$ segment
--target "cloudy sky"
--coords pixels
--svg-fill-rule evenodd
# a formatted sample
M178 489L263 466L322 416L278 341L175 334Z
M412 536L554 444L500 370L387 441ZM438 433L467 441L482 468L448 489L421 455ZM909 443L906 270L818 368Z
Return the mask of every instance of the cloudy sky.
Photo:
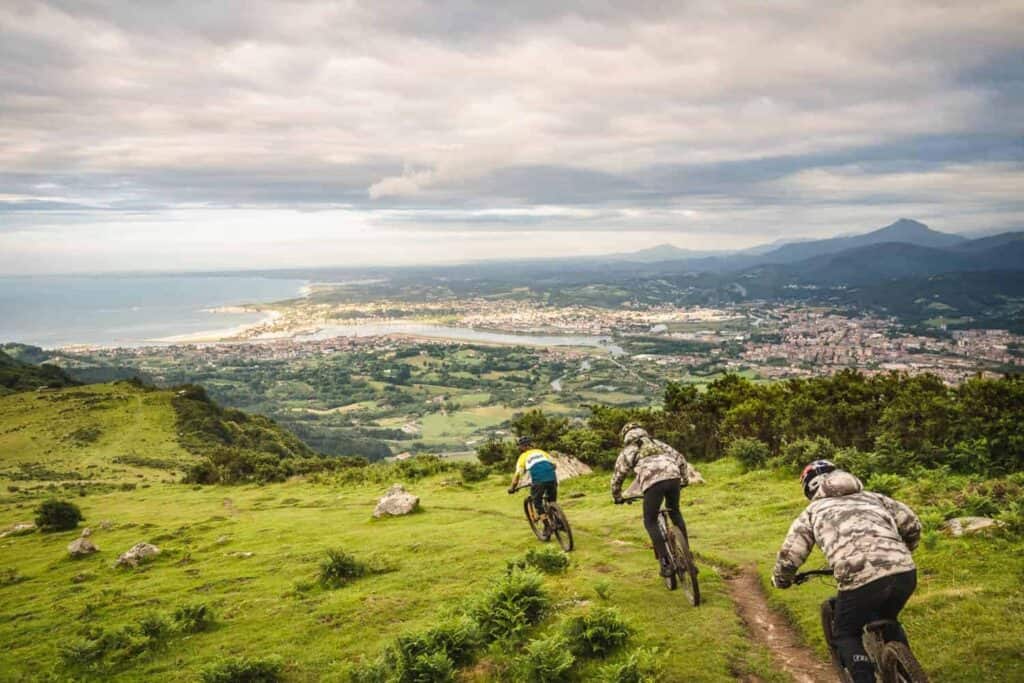
M5 0L0 3L0 273L432 262L635 250L663 242L694 249L734 248L782 238L866 231L906 216L945 230L972 234L1024 228L1024 2L1005 2L671 2L429 1L187 2L183 0Z

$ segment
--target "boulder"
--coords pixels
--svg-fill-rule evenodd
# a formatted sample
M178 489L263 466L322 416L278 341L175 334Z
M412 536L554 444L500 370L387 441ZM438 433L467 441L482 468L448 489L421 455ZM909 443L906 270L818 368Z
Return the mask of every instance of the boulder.
M142 562L151 558L157 555L161 552L159 548L153 545L146 543L138 543L126 552L120 555L116 564L122 566L136 567Z
M592 468L580 460L568 454L554 451L548 453L556 464L556 475L559 482L572 478L593 473ZM526 472L520 479L520 486L529 486L531 482L529 472Z
M373 517L378 518L385 516L397 516L409 514L415 511L419 505L419 497L407 492L402 485L397 483L392 485L378 503L373 513Z
M971 517L961 517L948 520L942 524L940 528L952 536L956 537L990 531L1002 526L1002 523L997 520L985 517Z
M687 462L687 469L688 479L690 484L702 484L706 483L702 475L695 469L691 463Z
M19 536L33 533L37 530L37 526L31 522L24 522L22 523L17 523L10 527L0 534L0 538L11 536Z
M72 558L78 558L90 555L98 551L98 549L84 533L83 535L68 545L67 550L69 554Z
M84 527L80 535L84 538L90 537L92 534L92 529L88 527Z

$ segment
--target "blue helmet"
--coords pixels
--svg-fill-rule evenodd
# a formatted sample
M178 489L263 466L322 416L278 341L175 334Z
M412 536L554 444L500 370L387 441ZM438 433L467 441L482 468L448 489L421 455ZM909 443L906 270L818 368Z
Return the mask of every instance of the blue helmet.
M827 460L816 460L806 466L801 474L800 479L804 494L806 498L812 499L818 488L818 484L814 483L820 476L834 471L838 469L835 464Z
M532 439L528 436L524 435L517 438L517 445L521 448L528 448L532 443Z

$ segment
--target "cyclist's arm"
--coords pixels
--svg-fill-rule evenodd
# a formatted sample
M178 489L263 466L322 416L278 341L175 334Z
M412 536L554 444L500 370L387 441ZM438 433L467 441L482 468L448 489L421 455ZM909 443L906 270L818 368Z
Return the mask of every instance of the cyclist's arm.
M917 546L920 540L922 528L921 522L915 513L906 505L881 494L877 494L896 522L898 532L909 549L913 551Z
M780 588L785 588L791 585L797 570L806 560L814 545L814 536L808 512L805 510L792 524L777 557L773 572L773 584Z
M611 493L614 500L621 498L622 489L622 485L626 478L632 470L632 465L629 458L630 448L625 448L620 453L617 459L611 480Z
M525 452L518 457L514 471L512 483L510 488L514 488L518 485L521 478L525 471L525 461L526 463Z

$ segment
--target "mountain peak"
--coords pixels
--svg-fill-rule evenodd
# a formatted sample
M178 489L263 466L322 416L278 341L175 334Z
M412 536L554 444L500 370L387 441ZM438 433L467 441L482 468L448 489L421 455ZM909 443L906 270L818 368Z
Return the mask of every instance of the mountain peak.
M934 230L925 224L912 219L901 218L895 222L862 237L872 242L883 241L904 242L927 246L939 247L950 246L966 240L961 236Z

